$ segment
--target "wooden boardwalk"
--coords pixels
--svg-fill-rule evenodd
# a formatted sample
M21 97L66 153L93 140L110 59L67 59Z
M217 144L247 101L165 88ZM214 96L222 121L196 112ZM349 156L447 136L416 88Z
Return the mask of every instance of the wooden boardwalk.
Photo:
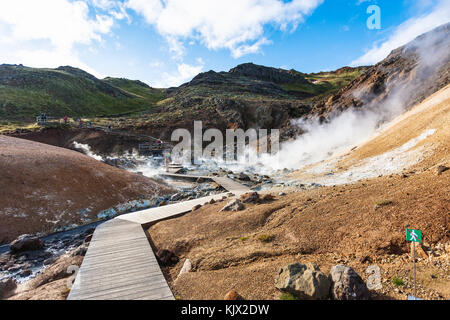
M69 295L67 300L138 300L142 299L149 300L173 300L174 298L156 259L144 230L144 226L189 212L196 205L203 205L212 199L219 200L227 194L220 194L184 202L122 215L102 224L96 229L81 267ZM204 177L213 180L237 196L251 190L228 178ZM190 176L194 179L198 177Z

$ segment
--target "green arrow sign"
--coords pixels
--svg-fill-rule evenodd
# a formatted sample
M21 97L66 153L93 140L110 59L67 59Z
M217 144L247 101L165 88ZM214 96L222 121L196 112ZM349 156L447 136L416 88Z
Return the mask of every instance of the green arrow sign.
M406 229L406 240L412 242L422 243L423 242L423 238L422 231L418 230L410 229Z

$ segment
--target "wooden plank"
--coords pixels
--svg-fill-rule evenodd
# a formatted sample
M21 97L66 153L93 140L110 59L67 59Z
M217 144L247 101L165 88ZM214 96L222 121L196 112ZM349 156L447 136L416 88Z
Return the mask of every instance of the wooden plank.
M173 299L166 281L162 273L143 229L141 225L124 220L114 219L103 224L95 231L92 240L68 298L70 300L105 299L115 299L124 296L128 297L134 292L139 292L139 298L164 297L168 299ZM136 254L130 254L127 248Z
M219 200L227 194L220 194L198 199L123 215L102 224L96 229L81 267L68 297L69 300L104 300L147 299L174 300L173 295L161 270L142 226L189 212L195 205L203 205L212 199ZM213 177L191 176L172 174L165 174L177 178L196 179L200 178L209 179L221 185L230 192L237 196L250 191L250 189L226 177Z

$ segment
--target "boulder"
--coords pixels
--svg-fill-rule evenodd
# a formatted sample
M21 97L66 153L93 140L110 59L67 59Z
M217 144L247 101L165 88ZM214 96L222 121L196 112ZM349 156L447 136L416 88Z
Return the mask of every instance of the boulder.
M12 242L10 246L10 251L13 253L18 253L28 251L34 251L43 249L44 245L44 243L38 238L34 236L28 235L24 234L26 235L22 235Z
M284 292L290 293L300 299L317 300L323 300L329 298L330 288L330 281L327 276L324 275L316 265L309 263L305 264L295 263L281 268L275 279L275 284L276 288Z
M359 275L351 268L344 265L337 265L332 268L330 272L329 279L331 283L331 297L336 300L370 300L370 294L368 289L365 283Z
M11 278L7 279L5 279L0 281L0 299L5 299L9 297L10 297L13 292L17 287L17 285L15 281Z
M230 202L221 209L220 212L226 211L230 211L235 212L240 211L245 209L245 207L240 200L236 199Z
M241 295L234 290L231 290L225 295L224 300L234 301L245 300Z

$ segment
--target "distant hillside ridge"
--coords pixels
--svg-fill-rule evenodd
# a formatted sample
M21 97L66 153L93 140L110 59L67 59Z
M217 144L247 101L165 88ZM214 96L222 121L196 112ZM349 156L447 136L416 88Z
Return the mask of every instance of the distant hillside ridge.
M55 69L40 68L31 68L20 65L10 65L2 64L0 68L0 120L29 120L42 113L46 113L52 116L61 117L65 115L72 116L108 116L128 114L151 109L164 95L163 91L150 88L143 83L124 79L109 78L102 80L80 69L67 66L60 67Z

